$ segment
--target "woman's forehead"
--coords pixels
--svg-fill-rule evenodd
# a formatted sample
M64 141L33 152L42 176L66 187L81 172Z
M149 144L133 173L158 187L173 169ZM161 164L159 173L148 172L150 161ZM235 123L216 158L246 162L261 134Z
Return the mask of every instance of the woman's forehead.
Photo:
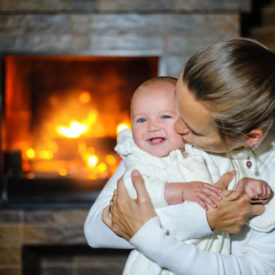
M180 115L183 121L195 131L200 133L208 131L210 126L213 126L211 117L210 112L206 109L202 103L195 98L193 94L188 88L186 84L180 79L177 84L175 99L176 99L176 103L179 109Z

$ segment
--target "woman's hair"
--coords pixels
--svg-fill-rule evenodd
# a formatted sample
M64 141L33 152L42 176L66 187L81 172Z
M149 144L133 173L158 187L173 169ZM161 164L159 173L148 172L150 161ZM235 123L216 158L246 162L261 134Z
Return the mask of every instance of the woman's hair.
M228 138L232 140L236 140L245 137L252 130L258 128L266 132L273 123L275 108L275 54L270 51L264 46L257 42L252 40L239 38L211 45L195 54L190 58L185 67L183 74L183 80L187 85L188 89L194 94L195 98L201 102L210 112L214 123L220 135L221 140L225 142Z

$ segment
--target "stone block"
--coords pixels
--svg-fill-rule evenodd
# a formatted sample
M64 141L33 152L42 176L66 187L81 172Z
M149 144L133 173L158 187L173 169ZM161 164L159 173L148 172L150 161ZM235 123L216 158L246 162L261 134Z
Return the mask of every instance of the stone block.
M42 14L38 15L28 15L23 17L22 20L22 24L24 27L24 33L27 34L37 33L50 34L61 34L68 33L69 30L68 17L69 16L61 14L59 15L47 15Z
M218 12L226 12L224 11L231 12L249 12L251 9L251 0L229 0L231 1L225 0L175 0L174 5L175 10L183 12L184 11L190 11L188 12L195 11L199 12L203 11L214 12L220 11Z
M178 77L180 73L183 69L188 58L184 56L167 56L166 58L165 56L166 70L166 74L170 76L176 77L176 78Z
M49 11L47 12L69 11L73 12L78 11L93 11L97 10L97 0L49 0L45 1L29 0L12 0L14 1L6 0L0 0L0 11L27 12L27 11L32 12L42 12Z
M69 23L70 33L75 34L88 34L91 30L91 22L93 17L97 15L87 15L79 14L75 14L73 15L69 15L68 17Z
M80 51L84 51L88 49L89 49L90 41L90 37L86 35L72 35L70 46L70 50L77 52Z
M23 221L23 211L21 210L0 210L0 225L2 224L6 224L19 223Z
M136 14L132 13L130 14L103 14L95 15L91 16L91 28L92 32L100 33L105 34L109 32L116 31L121 33L132 32L132 31L142 33L150 33L155 34L163 32L164 20L164 16L161 14Z
M18 37L14 35L12 35L0 34L0 50L2 51L19 50L21 49L19 45L21 44L20 38L19 40Z
M235 36L224 34L226 35L220 36L216 36L210 37L212 36L202 37L191 37L185 36L169 35L167 39L167 44L166 53L168 53L168 55L183 55L189 58L189 57L197 51L213 43L219 42L219 41L233 38Z
M14 266L12 267L1 267L0 271L1 273L1 275L21 275L22 273L21 267L18 267Z
M139 51L157 51L162 52L163 48L163 41L161 36L157 35L140 35L136 33L130 34L124 34L118 35L120 34L107 35L101 34L103 35L93 35L91 38L90 50L118 50L122 51L126 50Z
M25 225L24 227L23 240L24 244L81 244L86 244L86 240L83 233L83 223L82 225L72 226L66 226L54 225L50 226L44 225Z
M8 246L17 245L19 246L22 242L23 241L22 234L22 227L19 223L18 225L1 225L0 228L0 245Z
M17 34L24 33L24 26L22 23L23 20L25 16L17 15L1 15L0 18L0 33L3 34Z
M71 48L72 38L70 35L66 35L44 34L46 35L37 33L36 35L31 35L20 37L18 37L17 41L17 45L16 49L20 50L31 51L59 51L70 50Z
M180 33L184 35L193 36L211 36L215 35L215 36L227 34L228 35L239 35L239 14L177 14L170 14L165 16L166 28L169 33Z
M168 11L172 10L174 6L173 4L174 0L156 0L152 1L142 0L115 0L117 1L109 0L98 0L98 10L101 11L114 11L118 12L123 11Z
M20 267L21 263L21 248L19 247L4 247L0 246L0 268L2 264L4 267L5 265L8 266ZM0 274L2 274L1 272L1 268L0 270Z
M44 210L36 211L38 210L34 211L25 211L24 214L24 221L25 225L30 224L50 225L78 225L82 226L88 213L88 210Z

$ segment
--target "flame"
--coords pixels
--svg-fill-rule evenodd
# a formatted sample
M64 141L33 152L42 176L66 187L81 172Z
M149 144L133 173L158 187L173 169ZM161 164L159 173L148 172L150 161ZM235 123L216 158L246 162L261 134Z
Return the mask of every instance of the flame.
M88 157L87 164L91 167L95 167L98 162L99 159L98 158L96 155L92 155Z
M130 127L129 123L125 122L121 123L120 122L117 126L116 130L117 136L122 130L126 129L130 129Z
M91 100L91 96L89 92L87 91L83 91L79 96L79 102L83 104L86 104L90 102Z
M99 163L99 165L97 167L98 172L101 173L105 172L107 169L107 165L106 164L102 162L103 163Z
M58 125L56 128L57 132L62 136L64 136L68 138L77 138L79 137L86 132L87 132L88 128L88 126L84 124L82 124L76 121L72 121L69 127Z
M34 149L32 148L30 148L26 150L26 156L30 159L34 159L36 154Z
M24 171L28 171L27 177L32 178L38 176L42 173L48 172L63 177L69 176L78 177L85 177L91 179L106 178L111 176L114 172L119 162L117 155L108 152L109 149L101 151L93 141L94 138L96 142L106 137L115 139L115 135L124 129L130 128L130 122L128 113L122 113L116 118L112 112L105 114L97 110L95 105L91 105L92 97L89 91L81 91L72 103L68 105L56 97L50 98L52 107L56 108L62 106L61 111L52 113L48 121L43 124L40 142L34 146L30 144L24 145L23 155L25 162ZM77 104L79 109L76 109L73 103Z
M109 154L105 157L107 163L111 166L116 165L116 159L113 155Z
M60 170L59 168L58 174L61 176L67 176L68 175L68 171L66 169L62 168Z

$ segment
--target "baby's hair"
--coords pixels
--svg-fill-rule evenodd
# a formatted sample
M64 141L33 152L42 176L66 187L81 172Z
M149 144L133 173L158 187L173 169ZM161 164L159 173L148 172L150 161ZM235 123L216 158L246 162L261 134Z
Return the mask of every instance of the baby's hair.
M142 84L138 86L134 93L131 101L131 105L130 109L132 110L132 104L134 95L139 89L144 88L150 88L148 87L155 85L153 84L158 84L167 82L173 84L176 88L176 85L177 79L173 77L167 76L159 76L147 80L142 83Z
M176 85L176 83L177 79L173 77L167 76L157 76L159 77L155 77L147 80L140 85L136 90L142 87L147 87L153 84L163 82L168 82L172 83Z

